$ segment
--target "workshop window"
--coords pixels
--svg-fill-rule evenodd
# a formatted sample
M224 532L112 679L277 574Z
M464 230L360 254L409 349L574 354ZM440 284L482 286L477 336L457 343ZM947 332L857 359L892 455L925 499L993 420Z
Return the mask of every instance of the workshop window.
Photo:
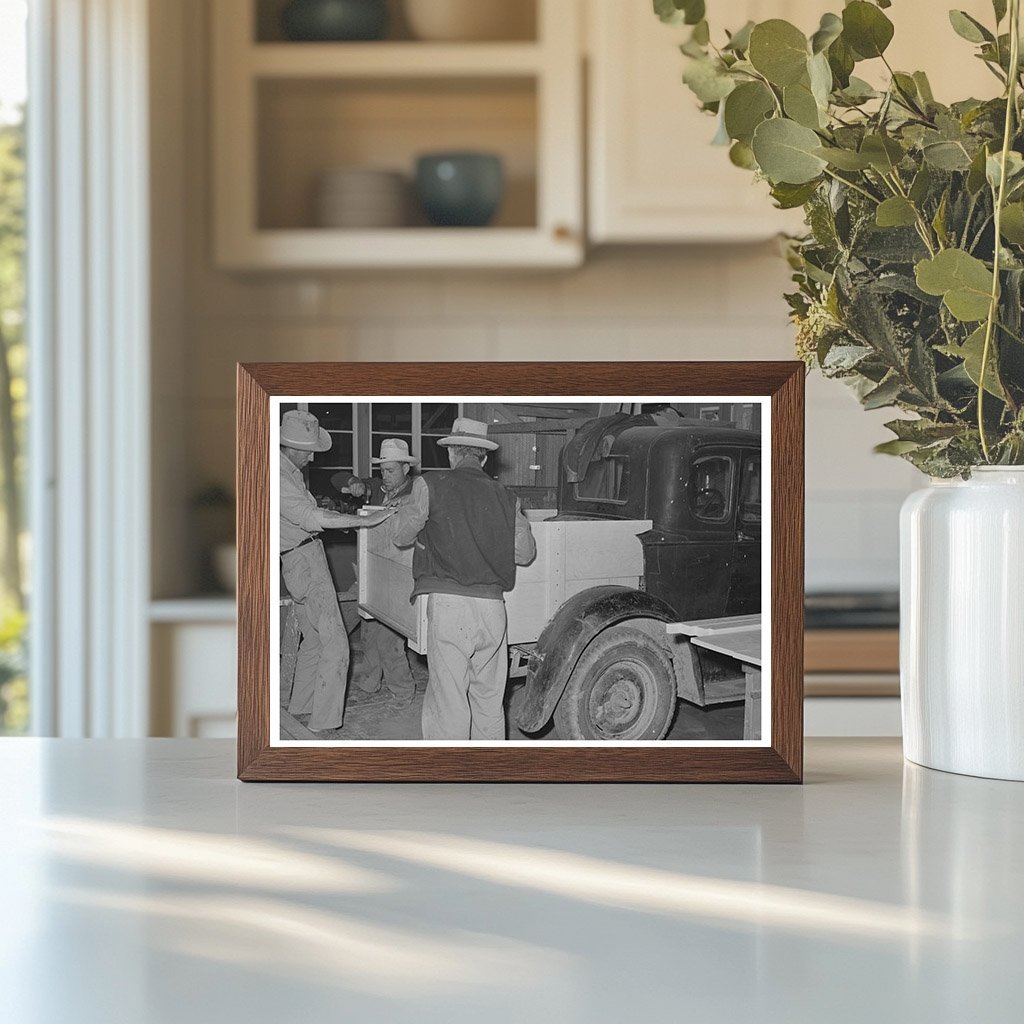
M416 445L414 441L414 405L410 403L373 403L370 408L370 453L371 457L379 457L382 440L393 438L405 441L411 453L416 454Z
M317 454L306 470L309 491L316 497L338 499L338 490L331 480L339 473L353 474L355 464L355 437L353 407L352 403L309 403L307 409L317 417L321 427L327 431L331 439L331 449Z
M709 456L694 460L687 487L689 504L694 517L709 522L723 522L728 519L731 513L731 504L733 469L733 460L723 456Z
M455 421L459 414L459 405L455 403L423 403L420 407L419 423L421 432L419 453L421 460L421 468L425 471L449 467L447 455L444 448L438 445L438 440L451 434Z

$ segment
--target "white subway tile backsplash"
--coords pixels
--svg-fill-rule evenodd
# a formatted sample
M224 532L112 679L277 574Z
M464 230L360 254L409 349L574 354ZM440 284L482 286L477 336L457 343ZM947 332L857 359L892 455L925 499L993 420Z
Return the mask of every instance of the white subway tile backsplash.
M714 322L729 314L723 308L725 293L722 263L707 261L698 250L684 255L663 252L632 254L626 257L599 256L582 268L559 278L563 316L598 316L624 320L674 316L684 320L701 319Z
M488 323L435 323L427 325L397 321L357 327L354 332L353 358L362 361L486 361L495 359L494 328Z
M450 272L443 276L437 293L441 301L443 317L455 320L466 318L481 319L504 323L526 319L555 318L561 313L560 274L544 273L524 273L511 271L504 275Z
M356 274L344 279L334 279L327 286L327 316L336 320L404 319L414 321L439 318L443 312L443 275L411 272L407 274Z

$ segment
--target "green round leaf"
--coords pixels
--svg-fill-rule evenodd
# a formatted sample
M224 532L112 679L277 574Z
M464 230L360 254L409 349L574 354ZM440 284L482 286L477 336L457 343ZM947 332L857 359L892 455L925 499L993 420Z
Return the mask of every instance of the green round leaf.
M756 127L775 110L775 101L769 89L762 82L747 82L739 85L728 97L725 102L725 125L730 137L749 145Z
M821 112L808 82L799 82L785 87L783 91L783 105L786 115L795 122L808 128L815 129L822 127L822 121Z
M833 76L827 57L823 53L810 58L807 63L808 75L811 91L820 110L825 114L828 108L830 96L833 86Z
M902 147L896 140L889 137L877 134L871 134L865 136L861 143L860 152L869 162L872 167L883 173L891 173L898 166L904 155Z
M695 25L705 17L705 0L654 0L653 4L655 13L662 22L673 24L684 23L690 25Z
M1024 203L1013 203L1003 209L1001 217L1001 234L1004 239L1014 244L1024 246Z
M782 87L795 83L804 75L809 54L807 38L795 26L781 19L772 19L756 25L751 33L748 51L748 58L752 64L769 82Z
M875 216L876 225L881 228L911 226L916 222L917 218L913 204L908 199L898 196L884 200L876 209Z
M843 23L841 18L834 14L828 13L821 16L819 29L811 38L812 52L816 55L821 53L825 50L839 37L843 30Z
M750 146L741 141L737 141L731 147L729 153L730 160L735 166L752 171L757 170L757 163L752 150Z
M992 281L992 273L983 262L960 249L946 249L930 259L923 260L916 265L915 272L918 287L927 294L942 296L947 307L956 318L965 322L973 322L987 317L990 305L990 292Z
M752 31L755 26L755 22L749 20L738 30L730 35L729 41L724 48L739 53L745 53L749 46L750 36Z
M989 41L994 41L994 35L980 23L965 12L957 10L949 10L949 19L952 26L958 35L971 42L979 44Z
M845 171L854 171L863 170L871 166L867 157L855 151L836 147L820 147L813 151L816 155L827 161L831 165Z
M695 58L688 61L683 73L683 81L704 104L717 102L725 98L735 87L736 83L716 60Z
M923 147L922 152L925 160L937 169L951 171L968 170L971 166L971 158L960 143L953 141L940 141L927 144Z
M894 30L893 24L879 8L865 0L853 0L843 10L843 39L862 60L881 56L893 38Z
M827 163L814 152L820 147L820 140L815 132L784 118L776 118L760 123L753 134L752 148L760 169L772 183L804 184L820 176Z

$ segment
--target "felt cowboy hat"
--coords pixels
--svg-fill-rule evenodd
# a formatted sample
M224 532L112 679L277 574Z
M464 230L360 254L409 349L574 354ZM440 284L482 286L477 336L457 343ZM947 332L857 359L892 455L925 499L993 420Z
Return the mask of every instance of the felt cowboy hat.
M495 442L487 438L487 423L467 418L456 418L452 434L438 440L437 444L441 446L461 446L476 447L491 451L497 450L500 446Z
M306 411L292 410L283 414L280 431L280 445L303 451L323 452L331 449L332 441L328 432L320 427L316 416Z
M379 457L370 458L373 464L381 464L391 462L397 462L417 464L419 460L410 454L408 444L404 439L387 438L381 441Z

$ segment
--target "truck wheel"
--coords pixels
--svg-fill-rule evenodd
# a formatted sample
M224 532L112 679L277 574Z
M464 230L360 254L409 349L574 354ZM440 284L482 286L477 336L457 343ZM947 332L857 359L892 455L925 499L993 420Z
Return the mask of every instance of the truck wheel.
M654 740L663 738L670 727L676 708L676 687L670 657L652 636L625 623L607 628L586 649L579 660L554 711L555 729L561 739Z

